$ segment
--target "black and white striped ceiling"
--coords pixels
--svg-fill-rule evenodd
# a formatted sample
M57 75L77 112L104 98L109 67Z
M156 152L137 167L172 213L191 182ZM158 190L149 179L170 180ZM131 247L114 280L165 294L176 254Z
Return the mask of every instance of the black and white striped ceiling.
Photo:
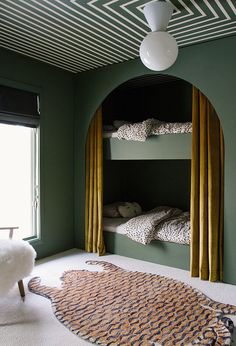
M87 1L71 0L0 0L0 46L75 73L139 57L139 46L146 33L150 31L142 12L144 5L151 0L91 0ZM168 0L176 7L169 25L168 30L176 39L180 47L236 34L236 0Z

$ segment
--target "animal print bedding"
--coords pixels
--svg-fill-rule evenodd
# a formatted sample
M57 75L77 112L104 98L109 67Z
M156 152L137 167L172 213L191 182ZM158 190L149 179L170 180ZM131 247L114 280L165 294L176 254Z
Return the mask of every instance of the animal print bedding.
M149 136L156 135L175 133L188 133L192 132L192 122L177 123L173 123L160 121L156 119L150 118L142 122L130 124L125 124L118 128L117 133L117 138L121 140L121 139L138 141L145 141Z
M154 209L149 212L133 218L131 219L122 226L123 231L127 236L133 240L145 245L151 242L155 237L156 231L156 227L162 222L168 219L181 214L181 210L176 208L172 208L164 206L161 206Z
M138 141L144 141L148 138L147 137L151 135L152 129L154 125L155 119L148 119L142 122L130 124L125 124L118 129L117 132L117 137L118 139L122 139Z
M169 122L163 122L156 120L158 121L154 123L152 130L152 135L157 135L175 133L175 134L180 133L191 133L192 131L192 123L190 122L186 122L182 123L178 122L171 123Z
M179 215L168 219L163 221L159 224L157 226L155 229L155 233L154 238L158 240L167 241L182 244L190 244L190 213L188 212L184 212Z

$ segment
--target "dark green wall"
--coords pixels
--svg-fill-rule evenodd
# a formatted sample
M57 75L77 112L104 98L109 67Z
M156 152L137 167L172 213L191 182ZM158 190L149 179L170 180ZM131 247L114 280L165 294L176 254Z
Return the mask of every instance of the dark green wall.
M190 191L191 169L191 160L104 160L104 168L103 195L105 204L120 201L124 201L137 202L141 205L142 209L146 211L161 205L166 205L174 207L178 207L183 210L189 210L190 206Z
M164 121L170 122L187 121L191 121L192 116L191 112L192 96L192 85L182 80L180 81L168 82L160 84L153 84L149 86L143 87L128 88L124 86L116 89L110 93L103 103L103 123L106 124L111 125L115 119L126 120L132 122L142 121L148 118L155 118ZM170 98L171 102L166 101Z
M40 154L41 208L41 241L33 243L39 257L43 257L64 250L74 247L74 160L74 137L73 133L74 117L74 75L51 66L24 57L6 50L0 49L0 82L18 88L24 87L31 90L39 91L41 98Z
M180 49L179 55L175 64L169 69L165 73L184 79L199 88L209 99L214 106L222 122L225 139L225 225L224 245L225 249L224 254L224 281L236 284L236 240L235 221L236 191L236 181L235 177L236 167L235 148L236 150L236 103L235 99L236 81L235 63L236 59L236 36L226 38ZM100 69L78 74L77 79L76 104L75 173L75 221L76 243L78 247L83 247L84 243L84 203L85 181L84 163L85 141L88 125L96 109L110 93L113 90L122 83L137 76L153 73L142 65L139 59L106 67Z

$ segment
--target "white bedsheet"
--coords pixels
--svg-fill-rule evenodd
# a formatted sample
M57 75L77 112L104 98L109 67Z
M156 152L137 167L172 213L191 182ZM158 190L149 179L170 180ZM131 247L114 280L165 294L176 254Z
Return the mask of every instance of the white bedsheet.
M121 234L125 234L125 228L122 226L131 218L108 218L104 217L103 220L103 229L104 231L108 231L117 233Z
M117 138L117 131L103 131L103 138Z

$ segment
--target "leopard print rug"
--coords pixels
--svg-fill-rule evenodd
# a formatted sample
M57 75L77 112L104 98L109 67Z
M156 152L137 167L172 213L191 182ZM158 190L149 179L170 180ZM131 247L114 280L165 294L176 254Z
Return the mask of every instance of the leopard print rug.
M236 314L236 306L218 303L208 298L202 293L188 285L179 281L153 274L125 270L107 262L99 261L89 261L85 263L103 266L103 271L71 270L65 272L62 277L63 285L59 288L41 285L39 278L30 279L29 286L30 291L51 299L54 312L59 321L77 335L93 343L100 345L112 346L163 345L167 346L208 345L230 345L233 328L233 322L223 314Z

